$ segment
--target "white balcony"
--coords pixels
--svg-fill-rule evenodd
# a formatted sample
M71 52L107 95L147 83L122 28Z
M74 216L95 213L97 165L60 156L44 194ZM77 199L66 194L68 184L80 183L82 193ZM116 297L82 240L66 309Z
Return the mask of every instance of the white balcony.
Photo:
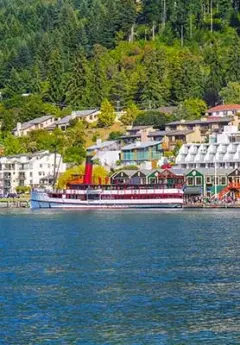
M234 154L233 159L233 161L236 162L240 162L240 151L238 151Z
M215 154L217 150L217 149L216 145L214 145L210 144L208 148L207 152L211 154L212 153L213 154L214 153Z
M189 149L188 153L191 154L197 154L199 146L195 145L191 145L191 147Z
M228 153L235 153L237 149L237 145L232 143L228 145L227 150Z
M187 145L184 145L180 148L179 153L179 154L186 155L188 154L188 150L189 150Z
M179 164L184 164L185 162L185 160L186 156L181 154L177 154L179 155L176 157L176 163Z
M196 163L203 163L204 161L204 159L205 155L203 154L199 153L195 156L194 161Z
M195 157L196 155L188 153L188 154L185 159L185 162L188 163L194 163L195 159Z
M215 155L212 153L207 153L204 158L204 162L209 163L214 163L215 159Z
M234 154L232 153L228 153L228 152L224 155L223 160L225 162L233 162L233 160Z
M222 162L223 160L224 154L222 153L218 153L220 152L216 153L215 158L216 162Z
M217 149L217 152L220 153L226 153L227 149L227 145L221 144L220 144Z

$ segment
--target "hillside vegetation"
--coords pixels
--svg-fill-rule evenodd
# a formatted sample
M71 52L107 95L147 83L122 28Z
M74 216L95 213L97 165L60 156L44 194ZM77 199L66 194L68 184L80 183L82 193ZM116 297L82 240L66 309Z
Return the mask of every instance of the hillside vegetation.
M53 114L57 117L70 113L72 109L99 107L105 99L109 100L116 109L120 110L134 103L140 109L152 109L165 105L177 105L180 118L200 117L207 105L202 100L209 106L224 102L240 102L240 0L234 0L167 0L28 0L0 0L0 89L1 93L0 116L4 138L11 131L18 121L23 122L47 113ZM23 97L23 93L31 96Z

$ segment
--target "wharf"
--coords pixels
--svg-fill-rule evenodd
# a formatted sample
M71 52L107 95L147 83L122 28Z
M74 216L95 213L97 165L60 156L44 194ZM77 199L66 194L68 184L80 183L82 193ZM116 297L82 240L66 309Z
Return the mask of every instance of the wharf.
M7 200L5 199L1 200L0 198L0 209L7 208L30 208L29 201L25 200Z
M196 204L184 204L183 207L185 209L227 209L225 208L232 209L238 209L240 208L240 204L208 204L198 203Z

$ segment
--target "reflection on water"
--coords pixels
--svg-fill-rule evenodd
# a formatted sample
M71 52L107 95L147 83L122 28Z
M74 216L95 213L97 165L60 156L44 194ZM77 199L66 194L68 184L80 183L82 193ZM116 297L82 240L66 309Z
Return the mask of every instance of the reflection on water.
M0 211L0 344L21 345L34 344L131 344L158 344L185 345L200 344L223 345L240 343L240 288L239 255L240 251L239 228L239 211L172 211L134 212L130 211L104 212L34 212L27 210L22 212L8 211Z

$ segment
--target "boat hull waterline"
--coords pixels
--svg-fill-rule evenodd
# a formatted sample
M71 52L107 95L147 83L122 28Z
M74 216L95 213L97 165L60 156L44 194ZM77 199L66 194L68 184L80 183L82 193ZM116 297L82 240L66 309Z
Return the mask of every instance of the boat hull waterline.
M95 201L68 200L60 198L50 198L47 193L42 193L34 192L31 196L31 209L51 209L55 208L58 209L146 209L169 208L182 208L183 204L183 198L165 199L158 199L146 200L142 199L138 200L93 200Z

